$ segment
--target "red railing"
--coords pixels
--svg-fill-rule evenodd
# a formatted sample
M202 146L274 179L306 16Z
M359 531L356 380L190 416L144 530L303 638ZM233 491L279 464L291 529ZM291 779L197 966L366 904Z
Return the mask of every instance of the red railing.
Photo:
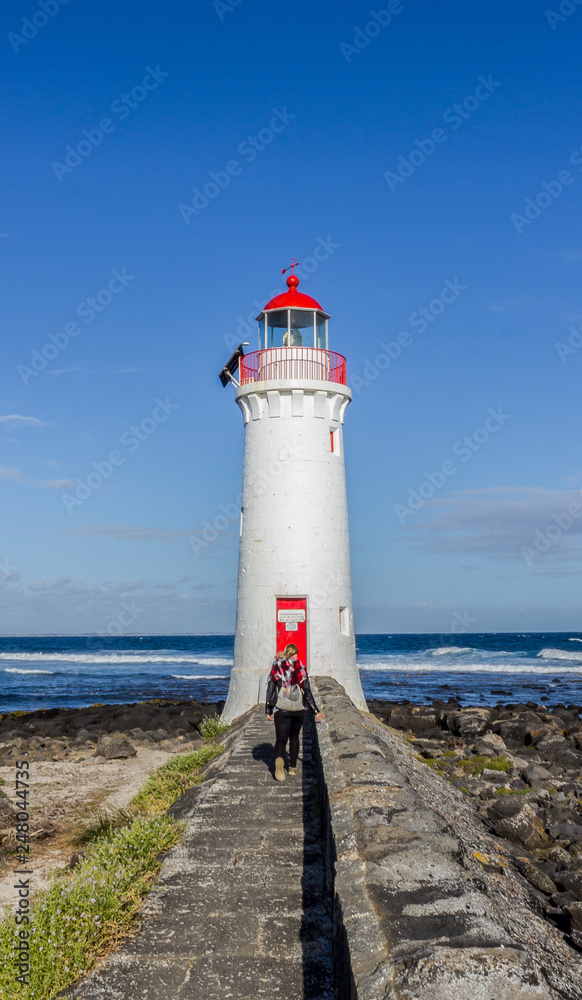
M301 347L263 349L248 354L240 358L240 385L256 382L276 380L293 380L300 381L309 380L326 381L346 385L346 359L337 353L322 349Z

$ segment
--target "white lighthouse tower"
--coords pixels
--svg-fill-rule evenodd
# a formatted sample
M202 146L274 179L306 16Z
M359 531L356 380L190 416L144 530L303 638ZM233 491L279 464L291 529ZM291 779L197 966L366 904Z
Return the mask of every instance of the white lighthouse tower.
M287 279L288 290L272 299L259 315L259 351L243 355L242 344L221 374L223 385L232 380L245 425L245 440L234 661L223 717L230 722L263 699L268 672L276 652L294 641L311 676L330 675L341 684L358 708L366 710L355 653L343 436L344 415L352 394L346 383L346 361L342 356L328 349L328 316L316 300L298 291L299 279L293 272Z

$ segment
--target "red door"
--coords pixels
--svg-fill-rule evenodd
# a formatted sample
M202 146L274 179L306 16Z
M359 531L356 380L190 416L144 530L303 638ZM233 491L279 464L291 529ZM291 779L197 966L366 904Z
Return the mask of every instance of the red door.
M307 660L307 642L306 599L288 599L276 599L276 646L277 652L283 651L287 644L294 643L298 648L300 660L305 664Z

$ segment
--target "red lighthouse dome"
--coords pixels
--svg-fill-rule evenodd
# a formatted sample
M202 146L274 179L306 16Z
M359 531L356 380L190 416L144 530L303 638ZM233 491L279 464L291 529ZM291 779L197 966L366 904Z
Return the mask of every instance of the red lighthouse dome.
M313 298L297 290L299 283L299 278L293 274L287 278L288 291L280 294L271 299L264 308L264 312L275 309L286 309L290 308L316 310L323 313L321 305Z

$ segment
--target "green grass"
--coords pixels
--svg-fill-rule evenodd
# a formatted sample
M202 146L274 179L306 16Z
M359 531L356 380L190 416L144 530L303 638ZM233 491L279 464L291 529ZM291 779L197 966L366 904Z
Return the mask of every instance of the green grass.
M512 766L509 760L502 756L498 756L491 758L484 756L477 755L470 758L466 758L458 761L458 766L462 768L467 774L481 775L485 768L496 771L503 772L510 772Z
M229 724L223 721L219 715L215 714L216 715L206 717L198 727L198 729L203 739L208 740L212 739L217 736L222 734L225 730L229 728Z
M7 798L7 796L5 792L0 788L0 798ZM0 779L0 786L1 786L5 785L5 779L1 778Z
M526 795L530 793L531 789L514 789L500 788L495 790L494 794L495 796L516 795Z
M15 948L20 930L28 928L25 924L17 926L13 915L0 923L0 1000L49 1000L91 969L97 959L111 952L122 938L133 929L141 905L161 867L160 855L171 849L180 839L183 824L163 814L183 792L204 780L199 771L225 748L220 744L206 743L192 753L174 756L149 777L127 808L112 815L98 815L89 821L78 834L77 842L86 846L86 854L75 868L54 875L48 888L39 892L30 908L30 977L27 985L16 982Z
M206 744L194 752L173 757L146 780L145 785L129 804L140 811L144 811L151 815L159 815L167 810L171 804L189 788L194 786L203 780L198 772L201 767L208 763L225 749L221 744Z
M117 830L130 825L135 818L135 813L130 809L121 809L112 814L109 813L97 814L84 824L80 828L74 836L74 842L79 846L84 846L93 842Z
M12 918L0 925L0 1000L49 1000L92 966L96 958L106 953L131 929L142 902L161 865L160 853L168 851L181 836L181 825L165 817L138 817L130 826L104 836L90 848L88 854L76 868L54 877L48 889L39 894L31 908L30 939L30 977L28 985L15 982L14 948L19 930Z

